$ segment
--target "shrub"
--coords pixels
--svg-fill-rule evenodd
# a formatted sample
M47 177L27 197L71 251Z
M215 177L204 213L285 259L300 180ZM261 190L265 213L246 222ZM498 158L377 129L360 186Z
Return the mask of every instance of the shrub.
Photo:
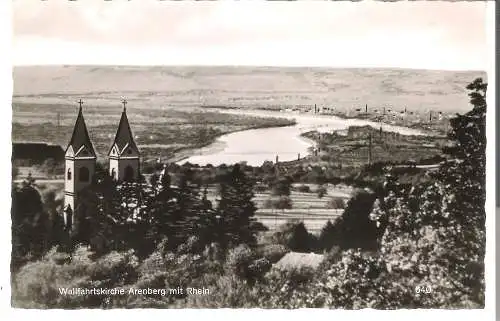
M290 221L279 227L277 231L273 234L272 238L274 243L283 245L293 251L302 252L309 252L316 249L315 248L317 240L314 236L308 232L303 222Z
M180 244L177 249L178 254L193 254L202 252L204 249L198 236L192 235L187 239L185 243Z
M284 178L280 178L271 184L271 189L272 195L279 196L286 196L290 195L291 189L291 178L289 177L282 177Z
M246 245L240 245L235 248L231 249L228 254L226 260L226 265L229 270L237 276L245 278L246 277L247 269L250 264L255 256L251 249Z
M287 247L281 244L269 244L260 249L259 254L270 261L271 263L275 263L279 261L284 255L290 251Z
M266 258L259 258L250 263L248 267L249 273L252 278L252 279L259 278L269 271L270 270L272 265L270 261Z
M318 187L316 191L318 198L322 198L327 194L327 190L325 186L322 185L318 186Z
M286 196L280 196L280 197L276 199L270 198L266 199L263 204L264 208L268 208L279 209L283 210L286 209L291 209L292 207L292 201L290 197Z
M264 201L263 206L265 208L274 208L274 200L271 198L269 198Z
M268 190L268 186L261 184L257 184L254 188L255 191L258 192L266 192Z
M343 209L345 208L345 204L343 199L339 197L331 197L328 201L326 205L327 208L332 209Z
M292 201L290 197L286 196L282 196L278 198L280 199L275 200L274 204L274 208L279 209L283 209L281 210L287 209L291 209L292 207Z
M251 284L254 284L256 280L260 279L271 267L270 261L266 258L257 258L256 254L245 244L241 244L235 248L231 249L228 254L226 261L226 269L233 274L238 277L245 280Z
M310 193L311 191L310 186L306 185L300 185L297 189L299 192L304 193Z
M177 300L172 307L176 308L252 308L256 307L259 301L259 297L255 290L254 292L249 285L241 279L233 275L226 275L217 279L210 289L212 294L208 295L193 295L189 296L184 300Z
M13 276L12 289L12 303L14 307L34 308L67 308L104 307L109 297L105 296L61 295L60 289L105 287L103 288L117 288L135 282L138 276L137 270L138 264L137 260L131 252L121 253L113 252L105 256L95 259L94 254L84 247L77 247L73 254L58 253L56 249L52 249L40 260L29 263L22 267L17 274Z

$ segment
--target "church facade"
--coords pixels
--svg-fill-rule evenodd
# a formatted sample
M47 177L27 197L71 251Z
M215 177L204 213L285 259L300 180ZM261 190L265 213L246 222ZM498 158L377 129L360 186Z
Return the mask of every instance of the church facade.
M64 196L64 224L68 227L72 227L72 215L78 203L78 196L81 191L92 183L92 179L95 173L97 157L83 116L82 105L81 99L78 114L70 141L65 152L65 173ZM109 163L109 175L117 181L137 181L140 176L140 152L134 140L126 112L126 101L123 101L124 106L114 140L111 145L108 155Z

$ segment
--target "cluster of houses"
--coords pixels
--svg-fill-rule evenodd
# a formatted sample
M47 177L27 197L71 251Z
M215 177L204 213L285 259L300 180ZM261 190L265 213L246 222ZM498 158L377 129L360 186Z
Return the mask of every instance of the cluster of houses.
M426 113L410 111L405 108L401 110L397 110L393 108L381 106L383 107L368 108L367 104L362 108L356 108L353 110L347 112L347 116L353 116L361 118L368 118L377 117L377 120L389 120L404 119L410 122L425 122L440 121L448 117L441 111L429 111ZM333 115L339 112L335 107L327 106L319 106L316 104L313 106L304 106L282 109L281 112L292 113L309 113L327 115Z

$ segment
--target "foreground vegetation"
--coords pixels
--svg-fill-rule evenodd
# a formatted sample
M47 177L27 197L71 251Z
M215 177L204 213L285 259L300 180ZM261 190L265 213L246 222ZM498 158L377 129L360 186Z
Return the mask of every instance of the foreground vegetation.
M44 308L111 307L248 307L281 308L315 307L356 309L368 307L382 309L405 308L484 308L485 200L485 150L486 84L478 78L466 88L470 91L472 110L451 120L449 138L455 144L442 150L448 156L436 171L418 174L426 177L411 184L402 174L386 166L368 167L363 170L377 178L370 181L369 188L358 190L347 203L339 219L326 224L318 237L309 233L301 222L289 222L271 234L255 221L256 207L252 200L256 184L269 184L275 197L287 197L293 175L262 176L265 180L257 183L251 175L253 169L238 165L219 167L210 171L218 192L218 201L214 204L208 200L202 184L197 181L200 171L188 164L173 172L153 180L151 185L117 184L103 174L96 176L94 185L86 191L79 208L74 214L74 229L65 233L51 193L40 195L29 180L19 188L13 187L13 223L12 300L14 306ZM59 287L131 289L204 287L210 289L210 295L106 295L80 296L60 295ZM315 269L277 269L272 266L289 251L323 253L324 261Z

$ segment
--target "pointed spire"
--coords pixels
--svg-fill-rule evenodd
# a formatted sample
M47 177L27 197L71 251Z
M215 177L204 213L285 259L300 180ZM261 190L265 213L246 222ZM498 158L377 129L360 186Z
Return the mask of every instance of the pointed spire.
M81 99L78 101L79 105L79 110L72 135L69 143L68 148L71 146L75 155L77 154L80 149L81 149L83 145L90 155L95 157L96 156L85 122L83 115L82 106L83 102Z
M126 100L123 100L122 102L124 106L121 117L115 137L114 142L112 146L116 145L121 153L127 144L139 155L139 151L137 146L135 143L129 123L128 118L126 112Z

